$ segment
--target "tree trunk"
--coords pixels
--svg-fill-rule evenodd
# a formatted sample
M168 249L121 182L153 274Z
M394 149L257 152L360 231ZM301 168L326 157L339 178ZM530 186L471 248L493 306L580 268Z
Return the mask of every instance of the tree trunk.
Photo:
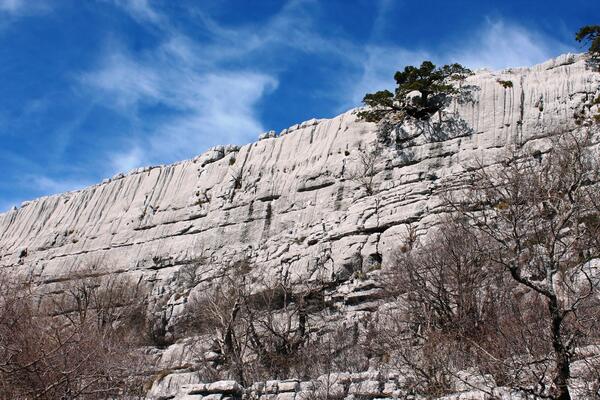
M562 341L561 328L563 317L558 305L558 299L553 295L549 300L548 306L552 320L552 343L556 358L556 370L553 382L556 388L557 392L555 399L560 400L571 400L571 398L568 386L568 381L570 377L570 355L568 349L566 349Z

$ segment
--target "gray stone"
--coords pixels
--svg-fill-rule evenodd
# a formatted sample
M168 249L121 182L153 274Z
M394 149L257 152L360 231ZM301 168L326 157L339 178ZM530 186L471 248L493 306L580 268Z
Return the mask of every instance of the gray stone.
M316 387L315 383L311 381L302 381L304 382L300 382L300 391L305 391L307 392L314 391Z
M221 355L215 352L211 351L204 353L204 360L209 361L213 361L218 359L222 356Z
M197 384L190 384L182 385L180 389L180 391L190 395L204 394L208 392L208 385L204 383L201 383Z
M383 394L387 396L393 397L394 393L398 390L398 386L395 382L389 381L387 382L385 382L382 393Z
M212 393L233 394L238 394L242 393L243 389L236 381L229 380L227 381L220 381L214 382L208 385L208 391Z
M204 400L221 400L224 398L223 394L218 393L214 393L212 394L206 395L201 398Z
M363 381L361 382L352 383L349 388L349 393L360 396L376 397L382 394L382 392L380 389L380 383L377 381Z
M175 400L201 400L206 397L204 397L201 395L180 394L179 394L172 399Z
M486 393L481 391L477 391L473 390L474 391L468 391L449 395L445 396L439 398L439 400L492 400L492 397Z
M282 392L278 394L276 398L278 400L295 400L296 392Z
M270 380L265 382L264 389L265 393L277 393L278 391L278 385L279 381L275 380Z
M334 384L342 384L347 383L351 381L351 374L344 372L335 372L333 373L319 376L317 380L321 385Z
M300 389L300 385L298 380L287 380L283 381L278 382L278 391L281 392L295 392L299 390Z
M251 391L256 392L260 392L264 391L265 385L265 383L263 382L257 382L253 383L250 389Z

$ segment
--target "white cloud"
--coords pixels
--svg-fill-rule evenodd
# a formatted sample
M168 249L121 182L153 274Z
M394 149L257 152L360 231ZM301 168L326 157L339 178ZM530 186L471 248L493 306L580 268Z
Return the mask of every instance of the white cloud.
M41 192L51 194L66 192L80 189L90 185L91 183L87 181L67 179L61 180L41 175L29 175L24 178L25 183L32 185Z
M467 40L458 45L445 43L435 51L377 44L377 39L385 24L386 9L391 3L383 1L374 25L371 43L359 45L335 36L321 35L307 7L316 3L304 0L290 0L279 12L260 26L246 25L233 28L221 25L199 10L189 10L209 34L210 40L200 43L179 31L146 0L111 0L139 22L161 31L162 42L153 49L134 54L127 49L112 45L94 69L81 75L80 82L100 96L103 103L116 109L133 120L142 121L141 130L125 152L116 151L111 156L112 173L149 163L164 162L190 157L217 143L242 143L252 139L264 128L260 120L260 100L278 85L277 73L291 66L282 57L290 50L337 59L345 69L336 73L336 79L326 95L337 98L340 111L359 105L365 93L394 87L393 73L404 66L418 64L427 58L439 63L460 62L471 68L487 67L494 68L534 64L562 52L567 47L536 32L499 20L488 20L475 32L469 32ZM148 105L165 107L172 113L151 127L144 126L140 108Z
M100 68L95 71L82 75L81 80L88 85L96 87L118 95L113 99L117 102L112 104L124 109L128 109L143 100L146 102L159 99L159 78L154 71L136 63L136 61L123 54L117 52L109 55Z
M13 185L26 188L29 193L37 193L45 195L52 195L81 189L95 183L89 180L65 179L57 179L43 175L29 174L24 174L15 181ZM13 207L19 207L25 200L31 200L31 197L27 198L21 197L13 197L6 199L0 199L0 214L9 210Z
M573 51L573 48L549 38L538 32L500 20L487 20L477 31L468 34L469 39L458 45L446 45L437 51L430 51L393 46L371 45L354 50L362 55L352 60L359 66L361 73L358 79L354 76L347 76L348 83L347 89L341 91L340 96L343 100L342 108L359 105L365 93L386 89L394 89L393 73L407 65L417 65L428 59L440 64L458 62L472 69L482 68L499 69L510 67L531 66L568 51ZM386 22L380 18L373 30L379 30L378 26Z
M49 11L51 9L51 5L45 0L0 0L0 17L3 13L12 16L22 16L33 15Z
M148 162L144 157L143 151L138 147L134 145L134 147L127 151L123 152L118 152L110 155L110 164L111 172L127 172Z
M14 13L21 9L25 4L26 3L22 0L0 0L0 10L12 13Z
M282 47L311 52L343 52L342 47L315 34L310 29L311 20L301 11L304 0L291 1L265 25L257 27L224 28L196 9L196 15L211 36L209 41L201 43L185 35L171 25L168 19L142 0L112 0L120 7L141 23L161 31L162 40L155 48L135 54L118 43L111 42L95 68L79 75L79 83L89 90L97 101L118 111L136 123L140 131L126 144L131 150L124 151L116 150L109 156L110 174L150 163L164 163L194 156L212 145L227 143L243 143L254 139L265 128L260 120L259 103L264 96L278 87L277 68L263 58L273 57ZM141 109L147 106L163 107L168 112L161 114L161 120L150 126L144 123L144 115ZM236 67L240 60L244 60L243 67Z
M343 96L346 100L342 107L346 108L353 107L361 103L362 99L366 93L387 89L392 91L394 87L394 82L393 77L395 72L403 66L417 64L430 57L427 52L418 50L414 51L398 47L369 45L362 51L363 57L359 62L360 68L360 79L352 78L352 83L348 85L350 91Z
M148 0L113 0L115 4L121 7L127 11L130 15L133 18L140 22L149 22L157 25L161 25L166 23L166 19L161 15L154 10L148 2Z
M100 66L95 70L81 75L80 80L86 85L98 88L106 92L114 95L113 100L116 102L109 104L112 106L117 106L125 111L128 111L142 101L144 102L161 101L161 91L162 77L158 68L141 64L129 55L118 50L108 53L104 58Z
M542 62L563 52L572 51L572 47L559 42L533 30L517 25L508 23L502 20L487 20L482 28L470 36L465 45L457 46L456 51L450 51L444 58L450 61L455 60L471 68L482 68L501 69L509 67L530 66Z
M96 69L81 75L80 82L95 93L105 105L112 107L129 117L142 120L142 115L138 115L138 111L142 106L155 105L165 107L172 115L146 131L139 132L138 139L129 144L133 149L126 152L116 152L110 157L112 169L108 174L126 170L148 163L173 161L183 158L188 158L205 150L208 146L223 143L243 143L255 138L263 128L258 115L257 103L266 93L276 88L278 79L268 74L241 69L225 70L209 64L203 54L195 51L194 45L188 38L174 36L152 51L137 57L121 49L108 52Z
M153 153L159 156L167 157L176 150L182 154L191 151L195 154L205 149L207 145L212 145L222 143L241 143L255 139L258 133L265 130L258 117L256 104L266 92L274 89L277 85L276 79L268 75L244 71L222 73L211 73L204 76L189 77L184 84L185 88L179 92L182 103L187 106L187 112L184 116L175 118L160 127L158 134L153 135L151 142Z

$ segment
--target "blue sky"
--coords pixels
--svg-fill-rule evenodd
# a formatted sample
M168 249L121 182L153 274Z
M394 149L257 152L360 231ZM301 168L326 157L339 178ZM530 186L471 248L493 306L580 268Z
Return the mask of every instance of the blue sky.
M530 65L565 52L582 50L572 37L579 26L600 22L600 0L433 1L353 0L197 0L0 0L0 212L38 196L77 189L138 166L167 163L192 157L217 144L243 144L254 140L262 130L279 130L305 119L331 117L359 104L365 92L393 86L393 71L428 58L438 63L460 62L472 68Z

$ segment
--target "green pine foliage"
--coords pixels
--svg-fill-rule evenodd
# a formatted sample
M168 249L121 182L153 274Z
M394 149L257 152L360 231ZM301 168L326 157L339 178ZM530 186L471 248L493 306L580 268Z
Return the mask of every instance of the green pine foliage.
M396 88L394 93L387 90L366 94L363 100L368 109L359 113L359 117L368 122L379 122L391 113L403 117L410 117L420 120L428 120L436 113L446 106L451 98L462 93L466 88L462 87L461 82L473 72L459 64L451 64L438 67L430 61L424 61L419 67L411 66L406 66L403 71L398 71L394 76L396 83Z
M588 25L583 27L577 32L576 37L576 41L584 43L589 44L588 53L592 58L597 60L600 59L600 25Z

